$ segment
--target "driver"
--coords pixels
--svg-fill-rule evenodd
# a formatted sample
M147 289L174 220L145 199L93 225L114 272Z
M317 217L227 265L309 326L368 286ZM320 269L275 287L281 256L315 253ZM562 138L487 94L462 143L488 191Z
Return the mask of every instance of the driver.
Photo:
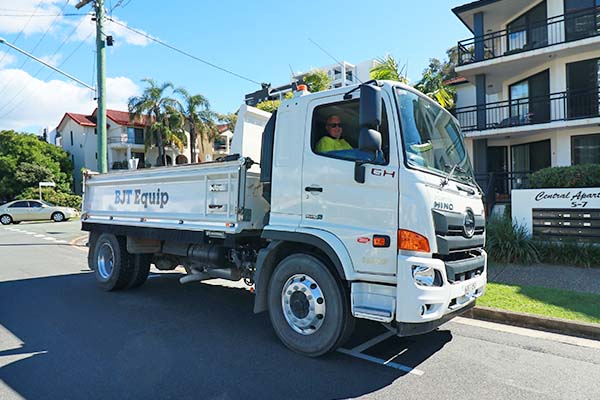
M325 126L328 135L322 137L318 142L316 146L316 152L320 153L324 153L341 150L352 150L352 146L347 141L341 137L343 130L340 116L332 115L327 118Z

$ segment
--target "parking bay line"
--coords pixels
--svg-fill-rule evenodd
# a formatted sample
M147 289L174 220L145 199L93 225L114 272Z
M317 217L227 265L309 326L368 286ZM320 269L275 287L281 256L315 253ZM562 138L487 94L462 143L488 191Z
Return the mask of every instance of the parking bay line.
M421 370L391 361L401 354L402 352L387 360L382 359L362 353L365 350L395 335L391 332L384 332L384 333L373 338L351 349L339 348L337 351L341 353L381 365L400 370L417 376L421 376L425 373Z

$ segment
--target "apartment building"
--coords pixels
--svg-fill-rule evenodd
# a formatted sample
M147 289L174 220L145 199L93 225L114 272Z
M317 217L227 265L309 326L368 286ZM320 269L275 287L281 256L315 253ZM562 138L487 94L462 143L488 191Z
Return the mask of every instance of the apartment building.
M331 81L330 85L330 89L351 85L370 80L370 70L377 64L377 60L368 60L354 64L344 61L315 69L325 71ZM292 83L272 88L270 84L263 84L261 89L245 95L245 105L255 106L259 103L265 101L282 99L285 93L295 90L297 84L304 83L303 78L308 73L299 73L292 76Z
M452 10L474 35L458 43L459 61L456 71L463 78L454 81L457 92L457 106L455 113L463 129L478 181L487 192L493 191L499 200L507 199L511 189L527 186L526 174L550 166L564 166L588 163L600 163L600 0L480 0L456 7Z
M137 159L137 168L151 167L160 164L158 158L158 148L154 146L146 147L144 143L144 133L148 125L144 119L140 122L131 122L130 113L116 110L107 110L107 164L109 172L128 168L128 160ZM82 168L97 170L98 156L96 121L97 109L90 115L71 113L65 113L56 129L57 144L70 154L74 167L74 189L76 193L81 193L82 183ZM190 161L190 149L187 145L182 152L175 146L166 146L167 165L184 164ZM208 144L205 148L212 150ZM200 159L205 159L202 154Z

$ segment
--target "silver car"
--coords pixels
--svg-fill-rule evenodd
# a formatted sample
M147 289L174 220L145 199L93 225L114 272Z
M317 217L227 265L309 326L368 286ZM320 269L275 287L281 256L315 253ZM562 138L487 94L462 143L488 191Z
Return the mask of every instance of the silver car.
M72 208L56 206L47 202L39 200L16 200L0 206L0 222L4 225L8 225L12 223L17 224L23 221L46 220L51 220L55 222L62 222L79 215L78 211Z

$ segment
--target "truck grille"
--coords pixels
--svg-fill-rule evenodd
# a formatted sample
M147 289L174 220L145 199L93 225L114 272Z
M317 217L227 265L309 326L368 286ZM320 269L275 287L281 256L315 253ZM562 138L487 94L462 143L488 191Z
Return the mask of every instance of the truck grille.
M438 254L446 256L458 252L466 252L470 250L479 249L483 247L485 239L485 219L483 215L475 215L475 229L472 237L468 237L465 233L464 225L465 213L437 210L432 210L436 234L436 239L438 250Z

